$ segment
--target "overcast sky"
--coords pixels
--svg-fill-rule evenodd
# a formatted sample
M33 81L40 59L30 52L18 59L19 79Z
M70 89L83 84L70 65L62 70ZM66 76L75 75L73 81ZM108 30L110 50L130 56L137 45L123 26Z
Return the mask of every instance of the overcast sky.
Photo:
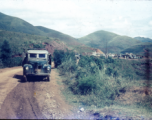
M126 35L132 37L140 36L152 38L152 1L140 0L135 0L137 1L131 0L94 0L0 0L0 12L9 15L13 16L18 17L30 23L35 26L42 26L62 32L76 38L79 38L98 30L103 30L115 33L121 35Z

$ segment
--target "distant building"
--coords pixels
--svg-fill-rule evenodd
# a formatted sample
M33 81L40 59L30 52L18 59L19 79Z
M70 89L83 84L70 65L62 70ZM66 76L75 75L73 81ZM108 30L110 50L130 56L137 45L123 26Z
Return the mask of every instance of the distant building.
M111 53L107 54L108 57L110 57L114 58L115 54Z
M93 54L91 55L96 56L105 56L105 55L100 49L96 49L96 51L91 53Z

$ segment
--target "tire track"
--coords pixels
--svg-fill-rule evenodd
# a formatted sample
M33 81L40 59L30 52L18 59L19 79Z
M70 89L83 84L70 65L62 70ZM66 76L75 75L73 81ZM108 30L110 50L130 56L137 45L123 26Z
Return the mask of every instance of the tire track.
M35 77L30 80L30 81L26 82L22 82L23 80L23 76L22 67L13 67L15 68L10 68L0 69L0 115L0 119L54 119L52 118L59 119L66 118L66 116L71 115L71 109L72 107L65 102L65 98L62 95L60 90L62 85L61 86L57 84L57 80L62 81L61 78L59 79L55 77L59 77L59 76L58 72L54 69L52 67L51 77L51 81L49 82L44 81L39 77Z
M39 108L37 101L33 96L35 87L35 82L26 83L19 83L8 95L4 101L4 102L1 107L0 114L0 119L45 119L45 118L42 114Z

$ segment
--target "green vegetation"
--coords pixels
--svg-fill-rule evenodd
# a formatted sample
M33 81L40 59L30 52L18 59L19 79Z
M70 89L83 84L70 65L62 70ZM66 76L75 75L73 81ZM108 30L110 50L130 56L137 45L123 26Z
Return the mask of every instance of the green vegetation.
M122 36L109 32L105 32L107 31L99 30L101 31L97 31L88 35L78 39L78 41L89 46L94 48L98 48L102 50L104 52L106 52L106 46L108 51L110 53L119 53L124 49L129 47L133 45L139 44L141 42L137 40L127 36Z
M10 61L11 55L11 49L9 44L8 41L5 40L2 45L1 50L1 55L2 61L4 66L8 66Z
M12 53L9 42L5 40L2 45L1 48L1 54L0 59L1 57L0 61L1 59L0 64L0 68L6 67L10 67L17 66L21 65L22 59L20 57L16 57L12 58Z
M27 22L21 19L14 17L6 15L2 13L0 13L0 30L10 31L15 32L24 33L32 35L47 36L47 38L52 37L50 38L58 39L64 42L68 45L72 47L73 45L73 47L82 45L76 41L76 39L70 36L54 30L39 26L34 26ZM12 37L13 39L13 36Z
M132 53L137 55L141 55L145 56L145 50L148 49L149 49L151 58L152 56L152 52L151 54L152 48L152 43L141 43L141 44L129 47L130 48L125 49L122 51L120 52L123 53L127 53L125 52L130 53Z
M63 82L67 87L67 89L65 89L66 93L66 97L69 98L72 96L71 103L76 104L80 104L86 107L96 106L98 108L104 108L104 107L113 105L126 106L123 102L118 99L117 101L116 98L123 94L128 89L135 86L139 86L140 81L145 78L145 70L143 70L138 68L142 68L141 66L145 61L126 60L118 59L114 59L110 58L106 59L102 57L99 58L91 56L81 56L78 65L76 64L74 54L71 50L66 52L62 51L56 51L54 54L54 63L60 63L56 66L60 72L60 74L64 76L64 78ZM128 105L126 105L132 107L133 104L135 108L139 108L148 110L152 112L150 107L152 96L150 96L146 98L139 98L135 103Z
M49 42L55 40L49 37L49 39L48 39L44 36L31 35L29 34L21 33L6 31L0 31L0 68L6 67L10 67L17 66L21 65L22 60L21 56L23 52L24 52L28 49L35 48L42 48L46 47L41 43L45 42ZM11 50L11 55L9 57L10 59L5 60L7 61L6 65L3 61L3 59L6 57L3 57L4 53L3 51L4 47L6 49L8 48L5 46L9 46L10 52ZM4 45L2 44L5 43L5 39L9 45Z
M134 107L142 109L151 111L151 106L152 96L140 97L138 99L134 104L124 105L122 101L117 98L123 94L128 89L135 86L146 86L145 80L142 85L140 80L145 79L146 71L145 65L146 61L127 60L115 59L110 58L106 59L102 57L99 58L90 56L82 56L78 64L76 62L75 53L71 51L67 50L64 51L60 50L55 50L53 60L61 75L65 78L63 82L66 87L64 92L66 92L67 98L70 98L72 103L81 104L90 107L94 106L98 108L109 106L113 109L113 106L119 105L124 108L127 106L129 108ZM120 53L131 52L135 54L139 54L143 55L144 50L148 48L151 52L152 45L148 43L143 43L139 42L144 40L142 39L132 38L125 36L120 36L116 34L110 32L102 31L98 31L81 38L76 41L76 39L72 37L54 30L39 26L34 26L23 20L0 13L0 68L17 66L21 65L21 54L28 49L33 48L43 48L46 46L42 43L48 43L55 42L69 49L79 53L87 52L91 52L95 49L88 47L89 46L100 49L104 52L106 52L106 50L111 53ZM84 46L78 42L88 45L88 46ZM150 74L150 80L152 77ZM58 48L58 46L55 47Z
M65 52L61 50L55 50L53 56L54 56L53 59L55 66L56 67L57 67L63 63L65 61L69 59L71 59L71 56L73 60L74 58L75 53L71 52L67 49L67 52Z
M143 37L135 37L134 39L138 40L142 42L152 42L152 39Z
M6 31L0 31L0 49L4 40L10 41L9 42L11 48L12 54L12 56L19 56L26 50L34 47L35 48L44 48L44 45L41 43L45 42L49 42L54 40L52 38L46 39L47 38L43 36L31 35L23 33L12 32Z
M0 13L0 28L1 30L5 30L9 31L18 32L30 34L41 35L45 34L44 33L36 28L32 25L25 21L18 18L9 16L2 13Z
M76 39L70 36L57 31L50 29L40 26L39 26L34 27L40 30L45 33L45 37L46 36L58 39L65 42L65 43L69 44L73 44L74 41L75 43L80 45L76 40Z
M27 49L31 47L40 48L44 47L41 42L45 42L49 43L52 41L58 42L60 45L64 46L69 49L74 50L81 53L84 52L92 52L91 48L86 46L84 46L80 43L74 38L70 36L57 31L40 26L34 26L27 22L21 19L3 14L4 13L0 13L0 47L1 45L1 44L5 39L9 41L12 49L12 53L13 55L17 55L21 54L22 51L23 53L23 49Z

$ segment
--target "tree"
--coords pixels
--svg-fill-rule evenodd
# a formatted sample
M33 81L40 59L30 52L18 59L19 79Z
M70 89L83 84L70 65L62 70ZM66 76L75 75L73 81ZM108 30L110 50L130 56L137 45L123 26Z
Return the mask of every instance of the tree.
M55 50L53 54L54 58L55 67L59 67L57 66L61 65L65 58L65 52L62 50Z
M5 40L2 45L1 48L1 58L4 66L9 66L11 55L11 49L8 41Z

